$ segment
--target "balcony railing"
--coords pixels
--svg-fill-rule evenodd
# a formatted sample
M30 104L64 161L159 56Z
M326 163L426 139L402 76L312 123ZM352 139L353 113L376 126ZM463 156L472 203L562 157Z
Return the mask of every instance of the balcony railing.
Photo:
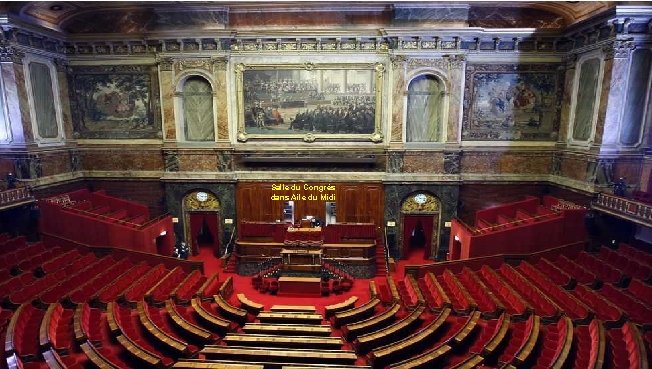
M27 203L34 202L34 197L32 196L30 188L26 187L17 188L0 191L0 209L9 208Z
M604 193L600 193L597 199L593 202L592 207L597 210L643 225L648 226L652 226L652 205L631 199L626 198Z

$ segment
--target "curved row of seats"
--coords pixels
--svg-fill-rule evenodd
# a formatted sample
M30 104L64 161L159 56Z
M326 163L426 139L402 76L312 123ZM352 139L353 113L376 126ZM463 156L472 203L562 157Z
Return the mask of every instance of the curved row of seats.
M641 331L628 318L645 326L650 321L646 299L649 285L635 278L626 289L607 284L596 290L580 283L569 291L572 296L597 296L623 312L604 316L619 319L602 320L599 314L608 313L596 311L597 319L573 321L562 305L563 314L556 319L544 319L528 306L533 299L529 293L523 292L529 302L524 301L519 283L530 286L533 290L547 292L537 284L547 283L564 292L552 278L542 279L536 263L513 267L505 264L496 270L484 267L476 271L463 267L458 274L447 271L439 275L427 274L413 285L432 305L407 306L402 299L392 299L385 305L375 298L355 304L341 304L349 308L332 312L331 322L341 330L360 356L377 368L461 367L492 366L546 368L644 368L647 362ZM42 368L80 368L121 368L168 367L194 357L202 347L208 347L256 316L256 312L246 308L251 302L237 308L232 280L219 284L216 277L202 279L170 270L150 266L114 295L121 300L112 299L104 306L98 300L71 306L68 298L46 305L22 304L13 312L0 309L0 333L3 329L2 316L9 317L5 330L5 356L9 358L8 367ZM441 282L452 296L473 299L491 295L506 308L497 314L487 314L492 308L487 301L457 311L438 303L433 293ZM251 354L264 355L264 350L227 345L229 349L216 350L214 355L236 358ZM193 298L178 300L177 291L184 288L196 289L185 294ZM637 314L622 311L631 309L630 300L642 306ZM341 353L343 360L351 360L350 351L340 350L332 359ZM284 346L270 351L277 358ZM506 305L504 295L517 299ZM477 290L484 285L487 291L483 294ZM204 289L204 295L198 296L197 288ZM310 354L318 355L321 350L310 350ZM457 290L457 294L451 293L451 287ZM169 278L176 283L163 282ZM211 283L215 293L209 292ZM123 280L124 272L116 281ZM300 350L289 350L298 355ZM101 275L113 269L108 267ZM541 294L554 299L549 293Z

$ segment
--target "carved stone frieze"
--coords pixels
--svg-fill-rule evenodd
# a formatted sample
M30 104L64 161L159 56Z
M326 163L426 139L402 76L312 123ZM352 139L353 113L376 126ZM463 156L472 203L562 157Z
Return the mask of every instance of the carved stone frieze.
M8 62L12 61L12 59L14 51L9 41L5 40L0 40L0 62Z
M175 73L179 73L185 70L192 69L201 69L211 73L213 72L213 60L206 58L201 59L190 59L176 60L173 64Z
M172 71L174 62L172 58L166 57L157 57L156 61L159 66L160 71Z
M632 40L616 40L613 45L614 51L614 58L629 58L629 57L636 46Z
M403 69L407 61L407 58L403 55L391 55L390 58L392 64L392 68L396 70L397 69Z
M562 59L563 64L566 69L574 69L576 66L578 58L578 55L574 53L570 53L570 54L565 55Z
M459 55L453 55L447 60L449 60L449 64L451 69L461 69L464 67L466 60L466 56L462 54L457 54Z
M68 68L68 61L65 59L60 59L60 58L54 60L55 67L58 73L59 72L67 72Z
M446 70L449 68L450 64L448 60L444 58L410 58L407 62L408 69L413 69L426 67Z
M127 74L131 73L138 74L149 73L151 66L147 65L139 64L141 65L102 65L94 66L74 66L74 72L77 73L100 74Z

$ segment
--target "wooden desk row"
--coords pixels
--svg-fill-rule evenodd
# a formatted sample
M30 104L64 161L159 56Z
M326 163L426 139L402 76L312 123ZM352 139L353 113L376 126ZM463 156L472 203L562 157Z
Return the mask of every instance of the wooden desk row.
M286 335L315 336L330 336L332 332L330 325L314 325L292 324L276 324L254 323L247 323L242 328L245 333L252 334L263 334Z
M265 335L263 334L238 334L228 333L222 340L229 345L242 346L269 347L292 348L306 348L329 349L340 349L344 343L341 338L337 337L294 336Z
M369 287L370 299L373 299L378 298L378 292L376 284L374 280L370 280L369 283Z
M165 304L166 310L175 326L183 331L188 335L193 337L205 343L213 342L213 334L209 331L204 328L186 320L183 316L180 315L176 309L175 303L171 300L166 300Z
M393 362L404 359L412 353L422 351L432 340L440 328L446 321L451 312L451 308L446 308L441 312L437 318L416 334L388 344L380 347L371 352L370 357L374 368L381 368Z
M357 359L357 355L353 351L337 350L292 349L277 348L253 349L255 348L232 346L206 346L200 353L208 359L232 360L271 361L287 361L296 363L341 364L354 364Z
M291 312L312 313L316 313L316 308L315 306L303 305L273 305L270 309L270 311L275 312Z
M372 369L368 366L363 366L336 364L307 364L280 362L244 362L225 360L184 360L176 363L172 368L183 369L262 369L266 368L289 369Z
M184 369L265 369L265 364L255 364L232 362L227 362L205 361L179 361L171 368Z
M241 304L241 308L246 310L250 313L254 315L256 315L262 311L264 307L264 305L259 303L254 302L250 300L242 293L238 293L237 296L238 300Z
M452 349L454 347L458 345L466 339L476 326L478 321L480 318L480 312L475 310L469 317L464 325L451 337L441 344L417 355L391 365L391 368L402 369L425 368L437 367L436 362L449 353ZM376 366L378 362L374 362L374 366Z
M196 297L191 300L191 305L201 320L207 323L213 329L221 333L223 333L229 330L231 326L231 322L221 317L216 315L209 311L204 307L200 298Z
M324 257L333 258L340 258L344 259L351 258L374 259L377 245L372 242L366 242L364 243L329 243L323 244L318 248L323 251ZM238 240L236 243L236 250L239 257L248 258L256 257L265 255L268 256L278 256L285 247L284 243L276 242L258 242Z
M397 302L400 301L400 296L395 282L392 276L389 274L386 278L388 283L393 302Z
M360 299L356 296L351 296L346 300L340 303L325 306L324 312L327 319L334 315L334 314L342 311L349 310L355 307L355 303Z
M230 304L221 293L214 296L214 299L218 306L220 313L230 320L242 325L247 321L247 311L243 309L238 308Z
M81 348L84 353L89 359L93 364L96 367L100 369L121 369L112 363L103 355L98 351L93 344L89 342L81 343Z
M258 319L263 323L283 323L306 324L319 324L323 321L323 317L321 314L299 313L266 312L262 312L258 315Z
M137 308L139 319L145 330L149 332L162 346L176 353L185 355L189 354L188 344L170 335L154 324L149 315L144 304L145 304L142 300L137 303Z
M335 327L339 327L343 325L363 320L370 317L374 314L375 308L380 302L380 299L375 298L356 308L351 309L339 312L335 314L331 319L332 322Z
M380 314L361 321L343 326L342 331L347 340L352 341L360 335L371 332L375 330L383 328L391 324L395 320L396 314L400 309L401 305L395 301L389 308Z
M393 341L398 337L406 337L421 324L420 316L425 310L425 306L420 306L413 310L410 314L400 321L385 328L359 336L354 342L354 347L359 354L368 352L370 350Z

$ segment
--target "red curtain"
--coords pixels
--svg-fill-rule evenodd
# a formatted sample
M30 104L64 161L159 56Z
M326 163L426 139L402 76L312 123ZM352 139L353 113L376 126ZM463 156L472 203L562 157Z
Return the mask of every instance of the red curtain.
M203 225L206 225L213 239L213 243L211 246L216 254L218 253L220 244L220 235L218 229L218 214L215 212L192 212L189 214L190 222L191 247L193 254L197 253L199 249L197 239Z
M424 258L429 258L430 256L432 240L433 223L433 219L432 215L408 215L403 218L403 242L404 257L410 254L410 239L418 223L420 222L422 227L425 238L424 249Z

